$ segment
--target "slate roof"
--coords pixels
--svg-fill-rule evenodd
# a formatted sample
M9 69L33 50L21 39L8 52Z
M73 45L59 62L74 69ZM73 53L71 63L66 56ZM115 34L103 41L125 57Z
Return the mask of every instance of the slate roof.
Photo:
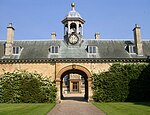
M5 42L4 41L0 41L0 59L3 57L4 53L4 44Z
M150 41L143 41L143 47L144 51L143 49L144 55L147 56L145 57L150 56Z
M55 41L49 40L45 41L14 41L14 46L19 46L23 47L23 49L20 55L14 55L9 58L14 59L34 59L39 58L37 59L44 58L88 58L87 46L97 46L97 51L95 59L96 58L133 58L137 57L136 55L132 55L125 50L125 46L126 47L128 43L133 44L133 42L131 41L115 41L111 40L107 41L99 40L83 40L83 41L80 47L74 47L76 48L68 47L67 44L62 40L57 40ZM150 41L143 41L143 45L144 57L150 56ZM60 48L59 54L57 55L50 55L49 57L49 50L50 46L59 46ZM0 58L2 59L4 55L4 46L5 42L4 41L0 41Z

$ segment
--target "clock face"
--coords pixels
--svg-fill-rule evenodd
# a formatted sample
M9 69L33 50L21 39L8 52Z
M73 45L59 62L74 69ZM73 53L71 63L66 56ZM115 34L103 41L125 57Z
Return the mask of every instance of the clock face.
M78 41L78 37L77 36L73 34L73 36L72 34L69 38L69 43L74 44L76 44Z

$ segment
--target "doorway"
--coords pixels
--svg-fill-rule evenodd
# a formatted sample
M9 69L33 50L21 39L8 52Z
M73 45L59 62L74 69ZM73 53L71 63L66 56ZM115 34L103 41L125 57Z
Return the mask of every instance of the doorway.
M67 100L65 99L70 100L70 99L73 100L81 100L79 101L83 100L82 101L88 100L88 83L87 76L83 71L79 70L72 69L72 70L65 71L61 76L61 82L60 87L61 91L60 89L61 99L63 100Z
M61 70L59 70L59 72L56 71L57 75L56 75L56 85L58 90L57 92L57 99L60 102L63 99L67 98L65 97L65 94L68 94L69 93L70 94L70 91L71 91L71 86L73 87L73 85L71 85L71 81L73 82L77 82L77 79L74 78L74 79L72 79L72 80L68 76L69 74L77 74L80 75L80 81L78 86L79 86L79 93L76 93L79 94L80 93L80 91L83 92L84 95L81 95L81 98L84 99L84 102L86 100L86 101L91 101L92 99L93 92L92 92L92 75L91 72L86 67L80 65L75 65L74 63L73 65L68 65L68 66L66 66L61 69ZM64 89L63 83L64 84L64 81L63 80L65 78L67 81L65 82L66 84L69 84L65 86L65 89ZM69 98L75 98L71 95L69 96ZM80 82L82 86L80 87ZM68 80L71 80L71 81L68 82ZM59 64L59 68L61 65ZM67 78L64 77L67 76ZM64 67L64 64L63 64ZM67 80L67 79L69 79ZM83 81L81 82L81 81ZM64 91L64 90L66 90ZM66 92L64 93L64 92Z

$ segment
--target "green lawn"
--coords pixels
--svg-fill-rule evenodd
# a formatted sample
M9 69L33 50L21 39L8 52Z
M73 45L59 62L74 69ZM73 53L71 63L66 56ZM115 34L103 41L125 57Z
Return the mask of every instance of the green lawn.
M142 103L143 102L139 103L122 103L124 102L120 103L121 102L115 103L98 103L96 102L93 104L99 108L108 115L150 115L150 102Z
M48 103L28 104L20 103L22 104L0 104L0 115L45 115L56 105L53 103Z

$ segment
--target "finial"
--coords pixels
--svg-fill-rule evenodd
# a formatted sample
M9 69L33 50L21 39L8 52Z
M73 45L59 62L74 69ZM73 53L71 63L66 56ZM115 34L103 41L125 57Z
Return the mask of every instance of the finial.
M12 23L9 23L8 27L12 27Z
M135 27L139 27L138 24L135 24Z
M72 7L75 7L75 3L73 1L71 4Z
M72 10L74 10L75 4L73 1L71 4Z
M11 29L15 30L13 27L12 23L9 23L8 27L6 28L13 28Z

